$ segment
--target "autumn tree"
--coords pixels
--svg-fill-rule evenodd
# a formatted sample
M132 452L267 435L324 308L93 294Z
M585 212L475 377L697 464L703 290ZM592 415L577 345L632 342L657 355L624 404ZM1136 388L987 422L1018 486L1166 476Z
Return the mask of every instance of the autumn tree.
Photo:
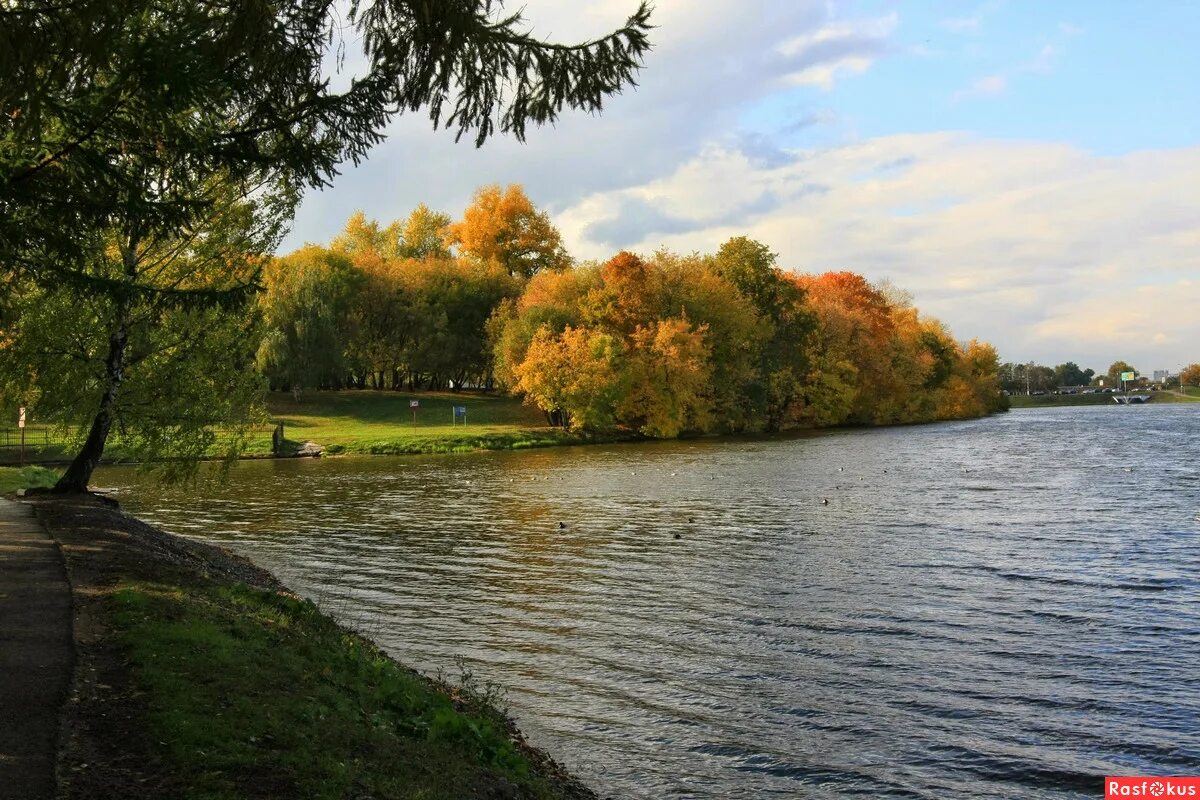
M599 272L594 266L560 271L540 272L530 279L518 298L498 305L487 325L489 344L492 352L496 378L506 387L516 387L518 380L515 370L524 358L534 337L545 328L555 335L562 333L568 327L582 327L587 296L599 282Z
M471 203L464 212L463 219L446 228L446 242L458 248L460 252L486 262L498 264L511 275L529 277L541 271L562 269L571 263L563 246L560 233L551 223L547 214L536 209L519 184L512 184L503 190L497 185L483 187L476 192Z
M708 390L712 372L711 350L706 341L707 325L694 326L685 318L669 318L638 327L631 336L629 389L618 403L618 417L641 433L660 438L674 438L684 432L703 432L711 429L712 413Z
M257 281L255 273L232 280L199 269L165 285L154 277L192 262L187 249L216 236L213 222L235 204L250 204L270 227L288 219L301 189L327 184L342 161L359 161L382 137L383 127L398 113L428 108L433 121L473 135L478 145L497 130L522 138L527 125L552 121L565 107L597 111L605 98L630 83L648 46L649 10L642 6L621 29L602 39L570 47L541 41L526 32L519 14L497 18L491 0L420 4L397 0L350 3L348 19L364 49L366 70L339 90L324 72L345 9L327 0L291 0L282 4L117 0L106 4L27 1L0 14L0 263L8 278L43 291L75 291L79 302L98 297L115 313L93 317L108 344L102 380L77 386L75 394L92 398L95 412L80 451L57 486L62 491L83 491L104 448L124 378L131 328L139 302L194 313L239 305ZM222 256L233 263L269 252L259 241L226 242Z
M895 306L863 277L852 272L829 272L818 276L802 275L793 279L804 289L807 303L817 321L817 329L808 348L809 367L803 401L810 409L803 416L816 420L830 419L842 408L847 413L839 420L873 424L891 412L882 410L897 405L899 395L906 393L910 376L902 376L894 369L898 346L898 326L908 318L908 305Z
M422 202L410 214L401 227L400 237L402 242L401 253L405 257L418 259L433 258L445 259L450 257L450 252L444 244L451 221L449 214L432 211Z
M617 404L625 393L624 386L626 379L620 342L608 333L569 326L557 335L548 327L543 327L535 334L522 360L514 369L516 380L515 388L546 413L552 425L577 430L608 430L615 425Z
M1200 386L1200 363L1193 363L1183 368L1180 373L1179 377L1181 387L1186 386Z
M746 402L744 390L756 380L758 357L773 332L772 324L760 316L751 302L730 286L716 271L710 258L697 255L679 256L661 249L650 258L653 274L660 276L662 286L659 303L663 314L675 314L705 327L704 342L709 352L710 376L703 393L708 402L712 429L728 432L754 430L760 422L750 404Z
M348 220L342 231L330 242L330 249L352 256L358 255L372 256L384 259L396 259L405 255L403 232L399 221L382 227L378 221L368 219L362 210L357 210Z
M941 322L921 315L902 291L875 286L854 273L843 272L814 276L789 275L774 267L774 255L762 244L743 238L730 241L716 257L697 255L682 257L661 251L648 258L624 251L603 263L533 277L514 301L502 303L488 324L497 370L507 385L565 425L580 429L602 429L609 425L655 437L673 437L688 433L845 424L885 424L971 417L1006 408L996 350L978 341L960 345ZM589 407L580 386L602 386L603 402ZM595 360L594 341L607 343L599 352L619 355L619 369L610 358Z

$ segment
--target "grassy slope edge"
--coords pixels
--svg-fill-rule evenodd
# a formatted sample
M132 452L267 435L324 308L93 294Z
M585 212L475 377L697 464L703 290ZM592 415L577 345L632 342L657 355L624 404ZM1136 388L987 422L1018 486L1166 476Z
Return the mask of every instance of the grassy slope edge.
M166 797L212 800L240 798L592 798L596 797L542 753L528 746L510 721L473 685L455 688L432 681L394 661L366 639L338 625L310 603L291 595L270 575L218 549L172 537L92 500L41 499L36 502L40 519L62 544L78 609L76 681L65 714L59 773L62 798Z
M0 495L11 495L22 489L41 488L48 488L53 486L58 478L59 472L38 466L12 467L0 466Z

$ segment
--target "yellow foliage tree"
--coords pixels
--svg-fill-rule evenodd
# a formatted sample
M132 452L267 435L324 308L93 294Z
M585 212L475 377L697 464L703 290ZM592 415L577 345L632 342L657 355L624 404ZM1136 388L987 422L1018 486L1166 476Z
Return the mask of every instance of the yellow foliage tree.
M568 327L558 336L547 327L542 327L535 335L526 352L525 357L513 370L517 381L515 388L545 412L551 424L575 430L607 430L615 426L615 408L618 398L624 394L625 376L622 361L622 349L619 342L609 334L583 328Z
M633 348L630 354L630 370L629 391L618 401L617 412L619 418L635 425L643 434L662 438L673 438L686 431L705 431L711 425L711 403L708 394L712 371L711 352L705 340L706 326L693 327L686 318L672 318L653 322L637 329L632 336Z

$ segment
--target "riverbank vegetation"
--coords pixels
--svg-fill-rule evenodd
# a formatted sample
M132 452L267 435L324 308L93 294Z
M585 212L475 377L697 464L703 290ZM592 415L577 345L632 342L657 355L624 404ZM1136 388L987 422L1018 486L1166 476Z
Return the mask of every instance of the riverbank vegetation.
M1032 408L1066 406L1101 405L1116 405L1113 393L1078 394L1052 394L1014 394L1009 399L1012 408ZM1185 387L1183 391L1166 389L1138 393L1149 394L1151 402L1157 405L1167 404L1200 402L1200 387Z
M598 439L546 427L539 411L505 394L432 392L415 393L367 390L309 392L297 400L289 393L269 392L266 403L271 418L282 422L287 440L293 443L318 442L328 454L392 455L514 449L584 443ZM250 441L251 453L270 454L270 435L260 434ZM454 419L454 406L466 409L465 417ZM420 405L415 409L410 406L413 401Z
M60 473L53 470L38 466L28 466L20 467L0 466L0 496L14 494L22 489L45 488L53 487Z
M618 253L606 261L574 263L549 219L515 186L481 188L459 220L421 205L406 218L384 225L357 213L333 241L262 261L242 259L229 268L230 291L262 277L251 301L193 309L131 303L123 311L143 317L125 351L121 384L104 428L88 417L94 393L73 393L112 349L103 325L75 342L83 354L76 359L55 346L58 319L69 312L70 296L34 288L8 305L13 335L0 349L8 397L25 397L37 419L57 418L60 441L91 455L99 429L112 457L149 463L168 475L186 475L200 457L287 453L312 440L329 452L408 453L520 447L642 436L664 438L712 433L763 433L824 426L897 424L979 416L1005 407L996 352L984 342L958 342L940 322L921 314L903 292L850 272L807 274L782 268L766 244L735 236L711 254ZM284 422L286 442L272 443L268 431L275 420ZM251 237L245 227L226 226L226 234ZM156 262L148 245L135 264ZM452 408L468 404L466 419L455 418ZM402 403L418 402L416 421Z
M391 659L368 640L335 623L310 602L295 597L266 573L216 548L175 538L91 500L40 500L35 506L44 525L61 544L75 594L79 659L61 747L61 797L78 800L107 797L200 799L306 797L462 798L466 797L595 798L544 754L529 747L496 703L499 693L464 674L455 685L421 676Z
M75 454L56 487L64 492L83 492L112 435L168 474L183 475L215 445L214 426L228 430L253 424L259 383L248 362L259 351L255 301L271 257L303 191L328 185L342 163L362 161L396 115L425 110L435 127L449 127L481 144L498 132L523 139L527 127L553 122L565 109L598 112L606 99L632 84L650 45L650 8L640 4L618 29L577 44L546 41L534 36L520 13L505 12L488 0L449 4L369 3L343 8L330 3L294 0L272 5L116 0L106 4L23 3L20 13L4 14L0 124L0 405L20 405L78 432ZM352 41L359 50L352 80L330 80L329 69ZM231 435L228 452L233 457L244 441Z
M1133 366L1122 359L1112 363L1105 372L1099 373L1092 369L1082 369L1072 361L1050 367L1033 363L1005 363L1000 365L999 378L1002 389L1014 397L1021 395L1029 397L1057 394L1071 396L1088 394L1088 389L1113 391L1123 389L1142 391L1163 389L1181 391L1185 394L1192 388L1200 388L1200 364L1189 364L1174 375L1166 370L1156 371L1150 375L1143 375ZM1072 404L1085 404L1092 401L1080 401Z
M657 438L708 432L758 432L844 424L889 424L977 416L1002 408L995 351L984 343L959 344L942 324L921 315L904 294L847 272L806 275L781 269L767 245L740 236L727 241L716 254L682 256L663 251L646 256L623 252L604 262L565 266L559 235L517 186L483 188L458 224L421 206L408 219L383 226L357 214L328 248L311 245L272 264L261 303L266 328L258 362L272 387L281 390L367 388L406 391L470 387L508 391L542 410L549 425L577 432L629 431Z

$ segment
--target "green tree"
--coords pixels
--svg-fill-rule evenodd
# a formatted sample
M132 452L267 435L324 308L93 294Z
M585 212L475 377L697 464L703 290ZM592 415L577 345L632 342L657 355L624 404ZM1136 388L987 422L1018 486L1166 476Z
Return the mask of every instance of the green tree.
M54 420L76 433L78 452L59 484L76 490L85 486L111 433L116 430L124 453L172 477L185 474L216 440L211 427L220 425L235 432L225 443L237 448L245 425L253 420L253 400L262 389L252 367L257 335L244 312L260 265L253 255L277 239L277 230L257 224L253 206L233 200L205 225L206 235L171 238L144 237L137 227L114 228L90 265L93 275L130 288L122 293L82 293L69 283L55 288L23 280L14 294L15 310L0 351L0 393L26 398L41 418Z
M450 252L444 243L451 220L448 214L432 211L423 203L413 210L402 226L402 254L407 257L419 259L430 258L450 258Z
M649 12L643 5L621 29L602 39L570 47L543 42L524 32L519 14L496 19L491 0L428 4L396 0L351 3L348 17L365 50L367 69L343 90L335 90L324 69L343 10L328 0L293 0L280 4L125 0L102 4L29 0L0 14L0 263L7 277L47 291L75 291L80 302L97 297L115 313L93 317L108 344L102 381L75 389L95 399L95 413L82 449L57 486L64 491L84 491L108 437L125 374L132 312L142 303L194 313L240 305L258 278L253 274L233 283L200 269L168 285L157 281L144 252L173 268L190 260L179 256L211 235L216 220L238 203L251 203L270 229L289 217L300 189L327 184L341 162L362 159L395 113L428 108L433 122L475 134L476 145L498 130L523 138L527 125L551 122L565 107L597 111L605 98L630 83L648 46ZM228 242L223 254L231 259L270 252L263 239ZM102 257L116 246L118 259Z
M803 401L803 379L808 370L804 343L816 324L804 304L804 290L776 267L776 255L766 245L746 237L735 237L722 244L714 259L714 270L753 306L770 331L755 360L758 372L744 390L762 427L771 430L781 430L792 413L792 405Z
M1131 372L1136 374L1137 370L1126 362L1118 360L1112 363L1108 369L1106 375L1106 384L1109 386L1120 386L1122 383L1121 374Z
M258 366L268 378L273 388L290 390L297 394L304 388L339 387L348 371L347 354L357 334L357 321L352 312L364 278L344 253L311 245L272 263L265 274L267 290L262 296L263 336L257 355Z
M1090 376L1074 362L1066 362L1055 367L1056 382L1060 386L1086 386L1090 381Z

